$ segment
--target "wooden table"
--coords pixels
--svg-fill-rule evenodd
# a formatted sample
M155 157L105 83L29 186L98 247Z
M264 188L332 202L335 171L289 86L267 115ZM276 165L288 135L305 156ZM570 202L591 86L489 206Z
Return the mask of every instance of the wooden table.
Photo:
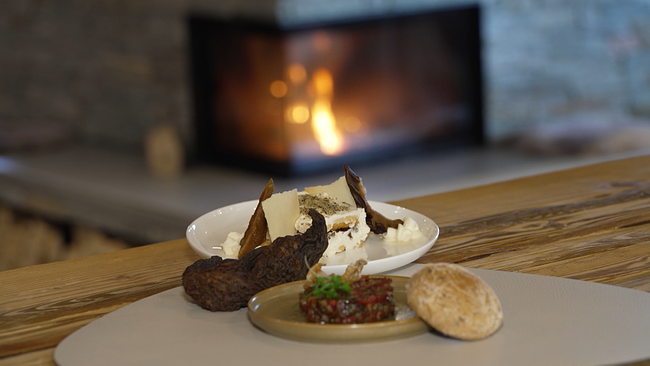
M462 190L393 202L433 218L441 228L438 243L417 262L455 262L467 267L510 271L562 277L611 284L650 292L650 156L646 156L604 163ZM185 267L198 259L184 239L180 239L96 256L0 272L0 365L17 364L52 364L53 349L64 337L101 316L137 300L180 285L180 277ZM649 361L636 363L650 366Z

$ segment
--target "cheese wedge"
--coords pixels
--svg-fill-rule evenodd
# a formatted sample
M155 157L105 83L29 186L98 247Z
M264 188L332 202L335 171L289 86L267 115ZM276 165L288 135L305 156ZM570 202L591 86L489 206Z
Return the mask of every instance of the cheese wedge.
M354 207L356 206L354 199L349 189L345 176L341 176L338 180L328 185L315 186L311 187L306 187L304 191L311 195L316 196L325 193L335 200L340 203L345 203L350 205Z
M295 223L300 214L299 204L297 190L292 190L274 194L270 197L262 202L262 207L267 221L269 234L272 241L279 237L296 234Z

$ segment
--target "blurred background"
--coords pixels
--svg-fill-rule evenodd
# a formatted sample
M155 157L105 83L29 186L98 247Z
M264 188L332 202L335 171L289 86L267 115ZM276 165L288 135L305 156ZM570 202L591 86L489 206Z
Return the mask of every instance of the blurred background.
M269 177L276 179L276 191L332 182L343 174L340 165L347 162L364 180L370 200L391 201L647 152L650 147L650 3L645 0L388 0L384 1L246 0L96 0L7 0L0 3L0 270L9 269L184 237L184 230L194 218L218 207L257 198ZM383 77L363 76L375 70Z

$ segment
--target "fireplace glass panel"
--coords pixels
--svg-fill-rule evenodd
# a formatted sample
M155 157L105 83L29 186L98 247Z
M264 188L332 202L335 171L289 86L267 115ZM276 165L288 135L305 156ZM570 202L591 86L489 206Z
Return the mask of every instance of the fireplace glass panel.
M481 143L483 134L479 21L478 7L466 8L379 19L369 19L282 29L276 26L245 21L225 21L195 17L191 19L192 48L198 153L199 159L285 175L308 173L346 164L360 163L437 148Z

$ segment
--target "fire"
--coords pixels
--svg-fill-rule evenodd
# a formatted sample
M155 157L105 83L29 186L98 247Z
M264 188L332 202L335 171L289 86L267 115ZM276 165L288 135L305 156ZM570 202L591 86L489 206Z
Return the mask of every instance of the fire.
M289 66L287 72L288 76L292 83L297 85L302 83L306 80L307 76L307 72L303 64L298 63L294 63Z
M322 99L320 100L316 100L312 109L312 127L315 137L319 143L321 152L327 155L338 155L342 150L342 139L340 134L335 125L334 117L331 111L331 106L329 100Z
M287 70L288 81L292 84L293 91L289 93L288 86L284 81L276 80L270 86L270 93L277 98L287 97L292 100L286 108L284 112L285 121L294 124L302 124L311 120L311 127L314 137L318 143L322 153L326 155L340 155L344 149L344 142L343 135L337 127L336 119L332 111L331 103L334 91L334 84L331 72L323 67L315 70L308 81L306 68L301 63L293 63ZM311 102L304 100L294 99L296 91L306 86Z
M291 123L302 124L308 121L310 117L309 105L298 102L287 108L286 112L285 119Z
M333 93L333 80L330 72L325 69L319 69L314 72L312 80L313 90L315 94L314 102L311 113L312 119L312 128L314 135L320 146L320 150L326 155L336 155L341 153L343 149L343 140L342 135L336 126L336 121L331 106L331 101Z
M275 80L277 81L272 82L270 86L270 92L273 96L277 98L281 98L285 96L287 94L288 88L285 82L284 82L280 80Z

